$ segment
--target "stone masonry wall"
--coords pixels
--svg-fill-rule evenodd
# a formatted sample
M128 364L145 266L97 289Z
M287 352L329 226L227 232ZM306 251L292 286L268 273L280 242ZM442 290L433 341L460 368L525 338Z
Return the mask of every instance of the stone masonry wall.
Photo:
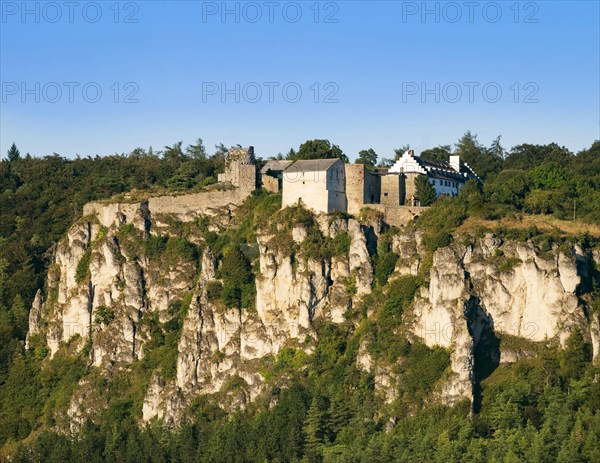
M373 209L379 211L383 214L383 218L386 223L393 226L400 227L404 226L417 217L424 211L428 209L427 207L396 206L391 206L383 204L369 204L364 206L366 208Z
M277 193L279 190L279 179L276 178L269 175L264 174L261 176L262 182L262 186L265 190L273 193Z
M345 164L346 176L346 193L348 205L348 213L356 215L364 205L378 202L380 197L380 182L378 176L371 173L361 164Z
M232 210L241 204L251 192L240 188L221 190L217 189L209 191L177 196L165 196L153 197L149 199L149 209L151 214L175 214L181 220L192 220L199 215L207 215L212 216L220 212L224 208Z
M381 175L381 193L380 202L382 205L393 206L398 206L401 204L401 200L404 196L403 191L403 179L401 175Z

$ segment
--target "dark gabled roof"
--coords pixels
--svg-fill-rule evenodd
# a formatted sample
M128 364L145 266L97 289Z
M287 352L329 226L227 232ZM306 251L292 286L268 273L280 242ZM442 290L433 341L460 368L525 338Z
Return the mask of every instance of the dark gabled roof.
M437 178L444 178L455 179L465 181L471 178L479 179L478 177L468 165L463 163L460 164L460 171L458 172L446 161L434 160L418 156L413 157L428 173L430 175Z
M286 173L305 172L310 172L327 171L334 164L341 160L338 158L334 158L330 159L301 160L299 160L294 162L291 166L284 170Z
M453 170L453 169L449 163L445 161L435 160L418 156L415 156L415 159L419 160L421 165L426 165L434 168L443 169Z
M269 160L261 170L260 172L265 175L269 170L274 171L282 171L286 169L293 161L285 160Z

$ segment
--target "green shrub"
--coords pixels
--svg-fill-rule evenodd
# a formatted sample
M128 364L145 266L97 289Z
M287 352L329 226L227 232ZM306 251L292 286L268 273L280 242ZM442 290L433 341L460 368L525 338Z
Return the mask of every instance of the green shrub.
M415 342L410 344L409 352L405 361L399 364L399 372L402 378L400 385L400 392L408 397L419 398L423 398L430 393L435 383L441 378L443 374L450 365L450 354L448 350L438 347L429 348L423 342Z
M421 280L417 277L409 275L405 275L389 283L384 306L384 312L385 316L397 317L401 316L404 311L412 302L415 294L421 284Z
M376 267L375 274L376 280L380 286L384 286L386 284L389 277L394 271L398 256L392 252L386 252L379 254Z
M144 250L146 255L149 259L156 260L160 259L163 254L167 248L168 237L160 235L149 235L143 242Z
M423 236L422 243L427 250L432 252L440 248L448 246L452 243L452 234L444 230L439 230L441 231L427 233Z
M115 313L114 308L102 305L96 308L94 318L94 323L97 325L108 325L115 317Z
M214 281L209 281L207 284L207 297L209 301L213 301L221 299L223 287L222 283L220 281L216 281L212 280Z
M345 279L344 282L345 289L347 293L348 297L353 298L357 293L356 275L351 275L351 276Z
M240 287L229 281L223 285L221 297L222 301L226 307L231 308L241 308L241 303L242 291Z
M387 282L389 276L393 273L398 257L391 249L391 238L395 230L393 229L389 229L380 238L377 245L377 253L374 257L374 262L375 270L374 272L376 281L380 286L384 286Z
M177 237L170 237L167 242L164 250L170 259L190 261L196 262L199 257L197 246L183 238Z
M514 257L504 257L501 262L498 266L498 271L501 273L506 273L511 272L514 268L522 263L521 259Z
M92 246L90 245L85 252L79 261L76 268L75 279L78 284L90 279L91 277L91 272L89 267L92 253Z
M221 265L220 274L223 280L223 286L221 298L226 307L253 307L255 298L254 281L254 276L252 272L250 262L241 251L238 245L226 251Z
M239 248L239 246L235 246L226 251L221 266L220 271L221 275L225 282L229 282L235 286L239 287L254 280L251 270L251 265L248 259L244 255Z
M351 239L349 234L345 232L340 232L333 238L332 247L332 256L343 256L348 254L350 250L351 243Z

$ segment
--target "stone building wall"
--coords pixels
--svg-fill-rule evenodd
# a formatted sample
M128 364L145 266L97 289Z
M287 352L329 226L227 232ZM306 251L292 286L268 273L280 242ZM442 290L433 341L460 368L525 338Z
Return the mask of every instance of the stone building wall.
M412 201L415 196L416 198L416 194L415 179L421 174L415 173L404 173L405 179L405 197L403 203L408 206L412 206L413 205Z
M329 212L328 207L328 193L326 187L326 181L324 177L324 172L320 172L320 177L311 172L310 175L304 176L300 173L290 176L283 174L282 205L283 208L300 204L316 212Z
M390 206L397 206L401 205L402 200L404 197L404 179L402 175L392 174L390 175L384 175L380 176L381 182L381 189L380 204Z
M380 198L380 180L377 176L368 171L363 164L345 164L346 178L346 193L348 205L348 213L356 215L365 204L370 204L379 202Z
M307 208L319 213L324 213L347 210L345 170L344 163L339 160L332 165L325 163L321 166L317 164L318 169L302 171L286 170L283 175L282 208L286 207L301 204ZM318 163L319 159L314 161Z
M263 189L272 193L278 193L280 180L277 178L266 174L262 174L261 178L262 180L262 185Z

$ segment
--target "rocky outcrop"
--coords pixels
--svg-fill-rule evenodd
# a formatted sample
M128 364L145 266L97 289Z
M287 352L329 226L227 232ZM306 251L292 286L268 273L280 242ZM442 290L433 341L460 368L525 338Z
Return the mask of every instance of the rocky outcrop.
M272 235L258 234L260 272L256 277L256 309L227 309L218 301L210 301L207 287L216 277L216 262L211 250L206 248L202 258L202 270L194 296L185 320L179 346L176 381L172 386L154 381L144 404L144 421L158 417L176 423L180 421L186 400L198 394L213 394L219 391L234 377L239 377L243 385L243 396L236 398L238 406L252 400L260 393L264 380L258 372L258 362L264 357L278 354L283 347L292 344L310 353L316 334L313 328L314 320L321 318L334 322L344 321L343 314L353 303L342 282L353 273L357 272L357 297L371 291L372 269L364 235L357 221L349 220L321 226L326 236L334 236L338 233L348 233L351 241L349 256L334 258L329 262L281 252L271 244ZM300 246L306 238L307 231L297 226L290 237ZM177 395L180 407L174 407L163 397Z
M78 339L77 350L89 346L90 366L102 377L144 358L146 346L151 339L151 323L169 323L177 315L172 313L171 306L185 298L190 301L182 324L174 379L166 379L160 368L151 375L142 412L144 422L159 418L172 425L180 422L191 399L198 394L216 394L234 381L242 393L231 399L238 406L252 400L260 393L264 380L258 372L259 363L267 356L275 356L288 344L311 353L316 335L313 325L318 318L340 324L349 309L371 290L373 271L366 243L365 231L357 220L319 218L319 226L325 236L333 238L341 232L349 236L349 253L326 259L305 256L301 250L308 233L301 227L294 228L291 238L299 247L292 256L273 246L269 233L259 233L257 239L259 250L255 308L226 308L220 300L211 297L209 286L219 283L218 262L210 247L205 246L201 237L189 238L203 247L198 274L195 264L166 254L156 260L143 250L145 241L158 239L154 234L164 232L164 217L155 231L151 210L146 203L101 207L96 204L87 207L88 214L72 228L57 248L48 281L48 295L45 301L39 293L31 313L30 336L36 333L45 336L52 357L66 343ZM74 424L82 422L81 404L88 402L102 403L84 380L73 396L69 414ZM356 290L348 291L349 284L353 284Z
M579 296L579 290L592 265L592 257L584 253L580 246L543 253L532 243L502 242L490 234L473 246L455 245L437 250L434 255L428 288L423 288L414 305L412 332L431 346L439 345L450 349L453 375L442 395L447 402L452 403L461 398L472 398L472 384L480 379L475 377L475 352L478 346L485 344L489 347L491 338L510 336L533 342L540 342L556 339L563 345L574 327L588 333L590 329L586 316L587 309L585 303ZM499 362L503 360L502 341L495 352L488 352L487 362ZM597 319L592 319L591 340L597 339ZM514 352L506 351L507 359L514 359Z
M153 218L153 208L144 202L103 208L96 204L88 207L86 216L72 227L56 249L54 262L50 269L45 297L38 291L30 315L29 339L34 335L45 338L52 357L64 343L76 341L75 349L89 351L89 366L98 377L107 377L146 357L151 346L153 325L170 323L181 317L175 369L168 374L159 367L146 376L147 388L140 419L145 423L157 419L174 426L185 418L186 409L198 394L212 394L227 408L236 408L253 400L263 391L264 379L259 373L262 362L289 346L312 352L316 338L315 322L342 323L372 290L374 268L368 251L375 249L383 223L363 223L351 218L316 217L316 225L327 241L343 237L344 250L326 258L306 251L306 242L315 233L304 224L294 224L283 237L283 226L257 231L258 254L255 274L256 306L228 309L212 290L221 284L218 258L201 235L185 237L202 248L200 263L167 252L155 257L144 245L162 243L160 236L178 236L174 230L168 233L169 221L178 217ZM482 379L476 369L481 349L487 352L486 362L497 364L518 358L518 353L503 349L502 336L510 336L536 343L555 338L563 344L574 326L590 334L596 358L600 351L600 325L597 314L591 314L581 293L591 273L594 257L577 246L542 252L532 243L503 242L490 234L472 244L455 244L435 251L432 264L417 232L395 234L390 247L399 257L391 280L402 275L422 275L430 264L428 286L423 286L404 316L412 334L430 346L439 345L450 350L451 372L437 388L440 399L450 404L465 398L473 400L473 385ZM360 344L356 366L374 375L374 384L387 404L396 398L396 387L402 380L391 367L370 357L366 344ZM101 408L107 405L88 378L83 378L73 397L68 413L73 424L82 423L86 415L85 404L92 403ZM209 230L219 230L220 222L210 221Z
M26 341L26 348L29 349L30 345L30 340L32 336L36 335L40 332L42 319L43 298L41 290L37 290L31 309L29 313L28 327L28 331Z

